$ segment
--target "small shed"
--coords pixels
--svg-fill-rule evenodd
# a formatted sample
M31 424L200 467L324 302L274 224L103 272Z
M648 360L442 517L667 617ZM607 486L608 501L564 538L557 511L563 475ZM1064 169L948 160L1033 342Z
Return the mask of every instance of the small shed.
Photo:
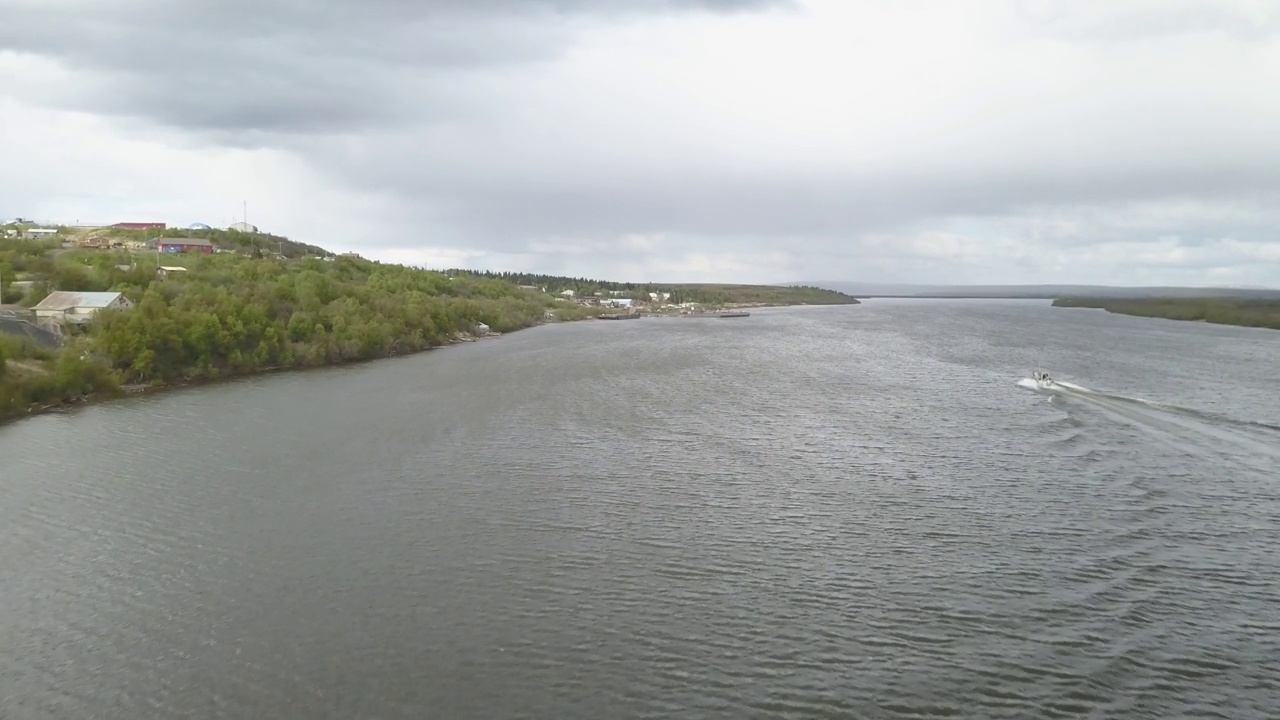
M179 266L160 266L157 270L157 277L161 279L167 278L173 274L188 272L187 268Z

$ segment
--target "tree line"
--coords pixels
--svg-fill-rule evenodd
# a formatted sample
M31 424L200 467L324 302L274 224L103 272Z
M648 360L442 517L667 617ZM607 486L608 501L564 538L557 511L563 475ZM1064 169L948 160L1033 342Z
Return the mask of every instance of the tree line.
M189 272L156 278L157 260L145 255L123 262L128 254L97 251L76 251L56 259L50 273L58 289L120 291L135 304L131 310L100 310L83 331L74 333L64 348L50 352L20 338L4 337L0 343L6 362L0 378L0 414L18 412L33 404L50 403L92 393L117 391L123 384L166 383L233 376L273 368L307 367L407 353L444 344L483 325L503 333L541 323L549 311L558 319L585 317L589 311L524 291L501 279L479 276L449 277L442 273L351 259L282 261L226 254L166 256L162 262L188 266Z
M644 302L650 298L650 293L666 293L669 301L677 304L687 302L712 305L731 303L808 304L858 304L857 300L851 296L836 291L810 286L782 286L760 285L682 283L640 283L607 281L580 277L570 277L531 273L480 271L450 269L445 271L455 277L465 275L498 279L515 284L544 288L552 295L571 289L579 297L601 294L631 298Z
M1081 307L1103 309L1113 313L1189 321L1199 321L1240 326L1280 329L1280 300L1273 299L1219 298L1165 298L1119 299L1076 297L1054 299L1053 305L1061 307Z

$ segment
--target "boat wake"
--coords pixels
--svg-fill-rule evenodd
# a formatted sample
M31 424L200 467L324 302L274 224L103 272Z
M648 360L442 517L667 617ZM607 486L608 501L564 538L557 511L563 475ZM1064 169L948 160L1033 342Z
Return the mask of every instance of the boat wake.
M1051 382L1048 388L1044 388L1029 378L1022 378L1016 384L1020 387L1062 396L1125 404L1203 420L1211 422L1253 428L1280 433L1280 425L1236 418L1227 415L1119 394L1100 392L1071 382L1056 380Z
M1108 418L1120 421L1140 429L1146 434L1186 452L1197 454L1194 448L1209 439L1218 449L1233 446L1243 453L1235 455L1251 466L1260 463L1267 467L1275 467L1280 460L1280 426L1267 423L1241 419L1222 414L1118 394L1101 392L1074 383L1057 380L1046 383L1038 383L1029 377L1016 381L1018 386L1049 395L1049 402L1064 409L1070 417L1077 408L1086 408L1099 411Z

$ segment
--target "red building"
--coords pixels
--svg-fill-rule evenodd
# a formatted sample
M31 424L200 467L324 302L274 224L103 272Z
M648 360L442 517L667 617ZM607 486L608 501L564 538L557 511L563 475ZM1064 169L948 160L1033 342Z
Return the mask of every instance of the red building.
M156 229L166 229L168 224L161 222L123 222L114 224L113 228L137 230Z

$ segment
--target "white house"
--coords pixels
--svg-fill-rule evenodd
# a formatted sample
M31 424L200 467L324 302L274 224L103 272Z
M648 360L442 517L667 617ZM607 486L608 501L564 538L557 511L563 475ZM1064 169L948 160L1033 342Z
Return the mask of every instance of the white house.
M574 290L570 289L566 289L559 294L566 298L572 299L576 294Z
M39 322L48 322L82 324L88 322L99 309L128 309L133 307L133 303L120 292L90 292L54 291L31 309Z
M58 234L58 229L54 228L32 227L25 230L26 234L31 237L50 237Z

